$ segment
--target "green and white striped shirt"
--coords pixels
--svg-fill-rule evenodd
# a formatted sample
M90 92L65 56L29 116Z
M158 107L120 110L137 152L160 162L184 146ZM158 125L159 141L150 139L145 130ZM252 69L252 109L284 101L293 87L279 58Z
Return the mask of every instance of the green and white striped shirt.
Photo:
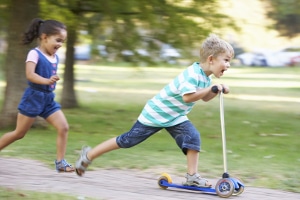
M211 78L206 76L204 72L199 63L195 62L180 74L171 82L162 89L158 94L148 101L138 118L138 121L145 125L156 127L168 127L173 126L188 120L187 115L191 110L195 103L196 102L188 103L184 102L182 96L185 94L192 93L196 92L198 88L205 88L210 86L211 82Z

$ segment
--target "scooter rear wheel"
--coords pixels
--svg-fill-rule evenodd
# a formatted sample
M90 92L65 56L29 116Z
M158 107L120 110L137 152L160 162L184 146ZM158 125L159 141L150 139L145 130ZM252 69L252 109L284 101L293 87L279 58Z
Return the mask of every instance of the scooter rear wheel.
M225 198L227 198L231 196L233 194L234 190L234 186L233 182L230 179L226 178L222 178L224 179L220 179L217 183L215 187L216 192L218 196Z
M171 184L172 183L172 179L170 175L166 173L163 173L159 179L158 180L158 185L163 189L167 189L168 187L167 186L163 186L161 183L163 180L166 181Z

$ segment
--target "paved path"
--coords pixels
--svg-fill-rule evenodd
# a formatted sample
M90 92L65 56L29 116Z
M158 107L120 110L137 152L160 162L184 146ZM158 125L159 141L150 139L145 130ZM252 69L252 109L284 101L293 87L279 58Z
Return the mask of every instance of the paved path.
M63 193L78 197L78 199L84 199L84 197L90 197L103 200L170 200L186 199L193 200L203 199L208 200L216 200L221 198L217 196L197 193L197 192L181 190L171 190L170 188L166 190L160 189L157 184L157 180L161 174L151 173L133 170L105 170L101 169L94 171L87 171L84 177L79 177L74 173L57 173L52 169L50 169L40 162L33 160L10 158L0 158L0 186L15 189L39 191L59 193ZM238 196L233 196L228 199L247 200L300 200L300 194L261 188L246 187L244 192ZM172 176L173 182L183 182L181 177ZM209 180L214 182L217 180Z

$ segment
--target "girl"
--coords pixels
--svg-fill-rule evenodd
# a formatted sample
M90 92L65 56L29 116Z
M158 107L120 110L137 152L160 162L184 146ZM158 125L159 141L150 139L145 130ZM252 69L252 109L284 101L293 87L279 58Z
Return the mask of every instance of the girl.
M58 58L56 52L62 45L66 39L67 35L66 26L60 22L53 20L44 20L36 18L37 19L33 19L27 30L23 36L23 44L30 44L34 39L38 39L38 46L35 48L30 50L27 56L26 63L26 76L29 86L25 91L18 107L19 111L15 130L4 134L0 139L0 150L1 150L10 144L24 137L34 122L36 117L39 116L43 117L45 120L56 128L58 134L56 143L57 149L57 154L55 162L57 172L73 172L74 168L64 159L66 148L69 126L59 104L54 101L55 94L52 92L55 90L56 82L60 79L56 72L57 72Z

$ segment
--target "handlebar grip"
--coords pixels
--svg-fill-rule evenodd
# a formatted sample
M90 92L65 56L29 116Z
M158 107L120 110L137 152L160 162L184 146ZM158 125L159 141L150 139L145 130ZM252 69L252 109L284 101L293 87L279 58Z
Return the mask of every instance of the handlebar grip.
M212 87L211 90L212 92L217 94L219 91L218 87L216 85ZM225 91L225 90L223 87L222 90L223 94Z

